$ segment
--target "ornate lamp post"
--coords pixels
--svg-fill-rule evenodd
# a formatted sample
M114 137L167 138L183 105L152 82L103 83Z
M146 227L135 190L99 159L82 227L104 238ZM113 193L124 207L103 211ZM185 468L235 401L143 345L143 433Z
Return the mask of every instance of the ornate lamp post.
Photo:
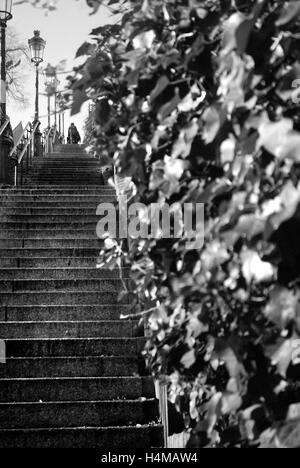
M1 39L1 76L0 99L0 109L1 113L0 118L1 127L6 121L7 116L6 111L6 89L7 85L6 80L6 32L7 22L12 19L12 0L0 0L0 17ZM3 132L0 138L0 183L11 183L12 171L9 162L9 154L13 144L11 127L9 123Z
M35 64L36 68L36 94L35 107L35 111L34 126L39 122L39 65L43 62L44 58L44 54L46 43L40 36L40 31L35 30L34 33L34 37L29 40L28 42L31 53L31 61ZM38 156L40 154L41 138L41 134L38 126L35 136L35 156Z
M55 125L57 128L57 107L58 103L57 105L58 97L58 86L60 83L60 82L56 77L55 86L55 96L54 94L55 102L54 104L55 108L55 114L54 112L55 120Z
M62 93L60 91L58 94L58 105L59 109L60 129L60 133L63 140L64 142L65 136L65 112L67 109L67 107L66 102Z
M46 66L45 73L45 81L46 91L48 99L48 126L50 129L51 125L51 96L55 96L57 83L56 76L56 68L50 65L50 63Z

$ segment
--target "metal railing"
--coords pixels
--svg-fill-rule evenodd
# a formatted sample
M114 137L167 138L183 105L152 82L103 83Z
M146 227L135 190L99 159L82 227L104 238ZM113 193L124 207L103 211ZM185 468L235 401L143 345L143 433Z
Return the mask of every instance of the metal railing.
M15 143L15 144L9 155L9 158L14 161L15 166L14 185L23 185L26 180L29 171L32 165L34 155L35 135L37 131L39 126L39 121L34 124L28 122L23 132Z

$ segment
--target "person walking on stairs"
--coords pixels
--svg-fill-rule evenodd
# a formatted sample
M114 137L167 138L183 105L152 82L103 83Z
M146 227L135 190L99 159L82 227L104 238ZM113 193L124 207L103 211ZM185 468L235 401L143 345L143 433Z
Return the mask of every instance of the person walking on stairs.
M67 140L68 144L79 144L81 141L81 137L79 133L77 128L74 123L72 123L68 131L68 138Z

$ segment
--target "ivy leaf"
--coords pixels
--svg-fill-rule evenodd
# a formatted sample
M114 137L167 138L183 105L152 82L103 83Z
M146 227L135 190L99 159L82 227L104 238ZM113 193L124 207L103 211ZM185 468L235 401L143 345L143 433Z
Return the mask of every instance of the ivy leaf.
M175 94L172 100L161 107L158 113L158 118L161 122L165 120L177 107L181 100L178 87L175 90Z
M262 116L261 123L259 126L259 134L260 136L257 143L257 147L263 147L270 153L277 157L282 157L285 146L288 140L288 136L293 130L293 120L285 118L277 122L271 122L265 120L264 116Z
M270 214L267 221L265 229L265 237L268 241L272 236L279 228L284 222L292 218L296 212L297 209L300 202L300 190L295 188L292 182L290 181L285 184L281 193L277 199L273 201L274 203L274 214ZM270 202L265 205L269 206L273 203ZM276 210L276 203L278 207Z
M86 42L78 49L78 50L76 54L76 58L78 58L85 55L90 55L96 50L96 46L93 44Z
M185 354L183 356L180 361L184 368L189 369L194 365L196 361L195 350L191 350Z
M156 35L155 34L154 30L150 29L152 30L145 31L135 36L132 41L134 49L146 49L150 50L154 41Z
M88 98L85 92L80 90L75 90L73 94L73 101L71 115L74 115L79 113L83 104L88 100Z
M105 98L97 102L95 115L95 119L98 124L103 125L107 124L109 120L110 115L111 111L111 107L109 101L109 99Z
M281 328L286 328L291 322L295 320L297 313L299 309L299 295L294 292L293 290L289 290L283 287L275 286L272 290L270 294L270 298L269 302L265 308L264 315L271 321Z
M242 263L243 261L242 268L243 275L249 285L253 282L253 281L257 283L268 281L274 278L275 274L275 268L271 264L267 262L263 262L260 258L259 254L256 251L246 250L241 254Z
M219 419L222 415L222 401L223 395L220 391L212 397L207 406L207 414L206 418L207 424L207 432L209 436L213 431Z
M221 54L226 55L228 54L237 47L237 41L236 32L238 28L245 21L245 17L241 12L237 12L232 14L224 24L224 29Z
M162 75L164 76L160 77L155 87L150 96L150 101L152 102L167 88L170 83L170 81L166 75Z
M296 339L293 338L285 340L284 341L280 346L275 352L272 357L272 361L273 365L277 366L277 369L279 373L280 374L284 377L286 377L287 373L287 371L292 361L295 349L294 344L295 340Z
M92 8L93 10L91 14L91 15L96 14L103 2L103 0L86 0L88 6Z
M277 27L282 27L287 25L289 23L298 18L300 14L300 6L299 1L289 1L284 5L283 10L279 18L276 22Z
M221 118L220 114L218 110L215 106L212 106L209 108L203 113L202 120L204 124L202 134L203 139L207 145L212 142L213 142L217 135L220 129L221 125Z

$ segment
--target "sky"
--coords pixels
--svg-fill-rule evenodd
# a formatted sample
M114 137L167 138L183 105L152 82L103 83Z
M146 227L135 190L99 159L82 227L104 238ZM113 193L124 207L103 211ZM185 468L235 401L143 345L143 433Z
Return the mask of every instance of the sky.
M7 25L13 28L22 42L27 44L29 39L33 36L33 30L40 30L42 38L47 41L45 52L44 62L41 66L42 69L49 63L56 65L63 60L68 60L66 71L71 71L74 64L79 63L74 60L76 52L83 42L87 40L92 29L105 24L114 22L106 8L101 8L96 15L90 15L91 10L86 4L86 0L57 0L57 10L46 14L44 9L35 8L28 3L13 6L13 18ZM24 76L24 88L30 104L27 108L8 102L7 113L11 120L13 129L21 120L25 126L29 120L33 121L35 96L35 71L33 66ZM88 106L85 105L80 114L71 117L68 111L65 118L66 127L73 121L82 133L83 124L88 112ZM47 125L47 97L40 95L40 114L41 128L44 129ZM40 93L44 93L45 89L43 76L40 76ZM66 75L60 75L60 89L64 86Z

